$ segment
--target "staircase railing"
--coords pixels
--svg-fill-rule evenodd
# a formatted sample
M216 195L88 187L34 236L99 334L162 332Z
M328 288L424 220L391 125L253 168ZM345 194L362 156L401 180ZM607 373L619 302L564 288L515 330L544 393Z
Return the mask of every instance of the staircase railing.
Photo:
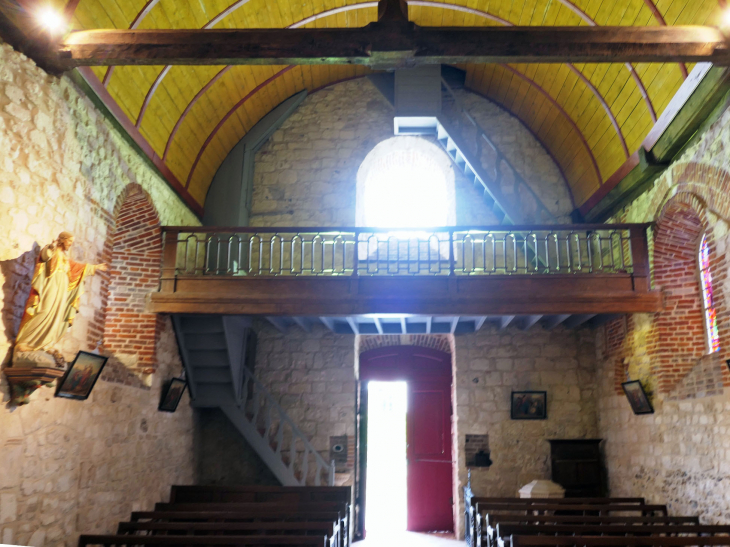
M442 84L457 111L451 113L444 107L444 116L438 118L452 138L460 138L460 145L468 148L464 151L474 158L489 180L479 180L492 197L497 196L499 204L512 224L532 221L542 223L556 223L557 219L544 204L538 195L513 166L477 121L469 112L446 81L442 79ZM502 187L504 182L513 186L509 193L513 198L508 197ZM462 118L453 120L454 114Z
M248 367L243 367L244 372L241 408L251 422L260 438L271 448L274 457L286 466L299 485L307 485L310 478L313 486L334 485L335 473L335 462L328 463L312 445L306 435L302 432L261 382L257 380Z

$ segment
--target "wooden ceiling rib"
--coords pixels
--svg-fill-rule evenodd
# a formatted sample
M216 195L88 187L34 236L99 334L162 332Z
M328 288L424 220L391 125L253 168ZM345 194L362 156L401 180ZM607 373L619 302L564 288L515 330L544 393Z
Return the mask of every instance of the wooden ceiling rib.
M607 65L584 63L555 65L541 64L465 65L468 88L510 110L540 140L559 165L577 205L583 205L638 148L686 76L687 68L681 64L620 63ZM187 181L186 188L201 205L216 169L233 146L264 115L283 100L302 89L312 90L368 73L362 67L313 65L292 67L290 66L150 66L94 67L94 71L122 111L178 180ZM69 10L76 1L74 28L188 29L205 28L351 28L364 26L377 19L377 1L333 0L185 0L71 0L65 4ZM470 0L408 1L410 19L420 26L576 26L712 24L720 16L716 0Z

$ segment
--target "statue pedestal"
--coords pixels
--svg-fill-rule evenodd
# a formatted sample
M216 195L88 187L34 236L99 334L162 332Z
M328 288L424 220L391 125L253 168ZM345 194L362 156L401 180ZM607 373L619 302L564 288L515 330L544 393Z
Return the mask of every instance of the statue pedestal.
M65 374L65 370L57 368L40 367L32 368L19 368L9 367L4 371L11 389L11 404L20 405L28 404L30 395L37 389L42 386L53 387L55 380L61 377Z
M530 483L522 487L519 491L519 498L565 498L565 489L556 483L549 480L535 480Z

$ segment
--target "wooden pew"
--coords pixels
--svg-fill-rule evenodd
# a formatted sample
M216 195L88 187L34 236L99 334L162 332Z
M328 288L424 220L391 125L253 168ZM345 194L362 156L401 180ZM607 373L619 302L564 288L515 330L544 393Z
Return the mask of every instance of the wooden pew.
M730 546L730 537L724 536L696 537L698 536L682 537L648 536L644 537L607 537L585 536L566 536L558 537L513 535L510 540L511 547L679 547L702 546Z
M477 530L476 540L477 546L488 545L495 532L495 528L501 523L508 524L547 524L558 525L563 524L586 525L590 524L601 525L699 525L699 517L695 516L603 516L581 515L491 515L487 514L483 516L478 513L476 526Z
M582 525L570 524L566 525L534 524L505 524L499 523L496 528L496 532L490 538L490 546L495 547L509 547L509 538L513 535L570 536L652 536L656 535L669 536L677 536L681 535L690 536L714 536L719 534L726 535L730 534L730 526L724 525L620 525L608 525L602 524Z
M349 504L342 502L319 502L315 503L294 501L296 502L276 501L278 502L220 503L215 502L203 503L157 503L154 511L171 512L184 512L189 511L193 512L208 511L245 513L252 512L260 513L266 511L288 512L292 514L303 511L312 512L328 512L335 511L339 513L338 521L340 529L339 545L349 547L350 525L350 509Z
M563 502L556 502L538 504L516 503L511 504L503 503L477 502L475 511L474 526L472 533L472 545L478 547L482 544L483 528L480 523L484 523L484 514L491 513L498 515L528 515L553 513L557 511L563 513L570 512L585 515L606 515L612 513L630 513L642 516L648 516L658 513L666 517L667 513L666 505L650 505L634 503L611 503L602 505L596 504L572 504ZM568 498L565 500L575 500L579 498Z
M622 504L641 505L645 504L645 499L641 497L603 498L522 498L496 497L480 497L471 495L465 498L466 527L465 534L470 534L467 538L467 544L473 547L476 545L476 508L479 503L506 504L504 505L517 504L533 505L540 504L584 504L599 505Z
M285 507L275 509L265 509L242 512L236 511L142 511L132 512L130 521L135 522L147 521L158 522L191 521L214 522L279 521L309 521L336 522L343 517L338 511L301 511L293 512Z
M252 510L258 511L263 510L284 508L294 512L301 510L314 511L347 511L347 504L343 502L297 502L277 501L275 502L245 502L241 503L235 502L182 503L159 503L155 504L155 511L235 511L242 512Z
M213 545L257 547L267 546L308 547L331 547L333 538L324 536L274 536L270 535L260 536L185 536L184 539L178 536L148 536L126 535L80 535L78 547L100 546L206 546Z
M351 502L351 490L349 486L339 487L302 487L248 486L204 485L199 486L175 485L171 488L170 503L230 502L269 502L280 501L321 502Z
M158 535L211 535L223 532L232 535L285 535L289 534L298 535L332 536L339 533L339 526L335 523L326 521L318 522L305 521L293 522L272 521L268 522L179 522L120 522L117 531L117 535L148 533Z

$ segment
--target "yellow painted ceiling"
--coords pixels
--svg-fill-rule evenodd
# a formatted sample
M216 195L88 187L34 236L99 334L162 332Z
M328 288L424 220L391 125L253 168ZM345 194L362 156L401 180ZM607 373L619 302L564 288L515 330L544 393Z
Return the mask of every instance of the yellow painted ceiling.
M577 206L582 204L636 151L685 78L682 66L677 64L614 64L464 65L467 88L498 103L522 120L556 159L565 176ZM195 200L202 205L212 178L229 151L255 123L279 103L302 89L314 90L340 80L366 75L368 68L348 66L209 66L143 67L93 68L115 101ZM116 28L164 29L207 28L360 27L377 19L377 1L334 0L81 0L74 15L73 29ZM441 0L437 1L409 1L409 18L422 26L570 25L656 25L715 24L719 16L718 0Z

